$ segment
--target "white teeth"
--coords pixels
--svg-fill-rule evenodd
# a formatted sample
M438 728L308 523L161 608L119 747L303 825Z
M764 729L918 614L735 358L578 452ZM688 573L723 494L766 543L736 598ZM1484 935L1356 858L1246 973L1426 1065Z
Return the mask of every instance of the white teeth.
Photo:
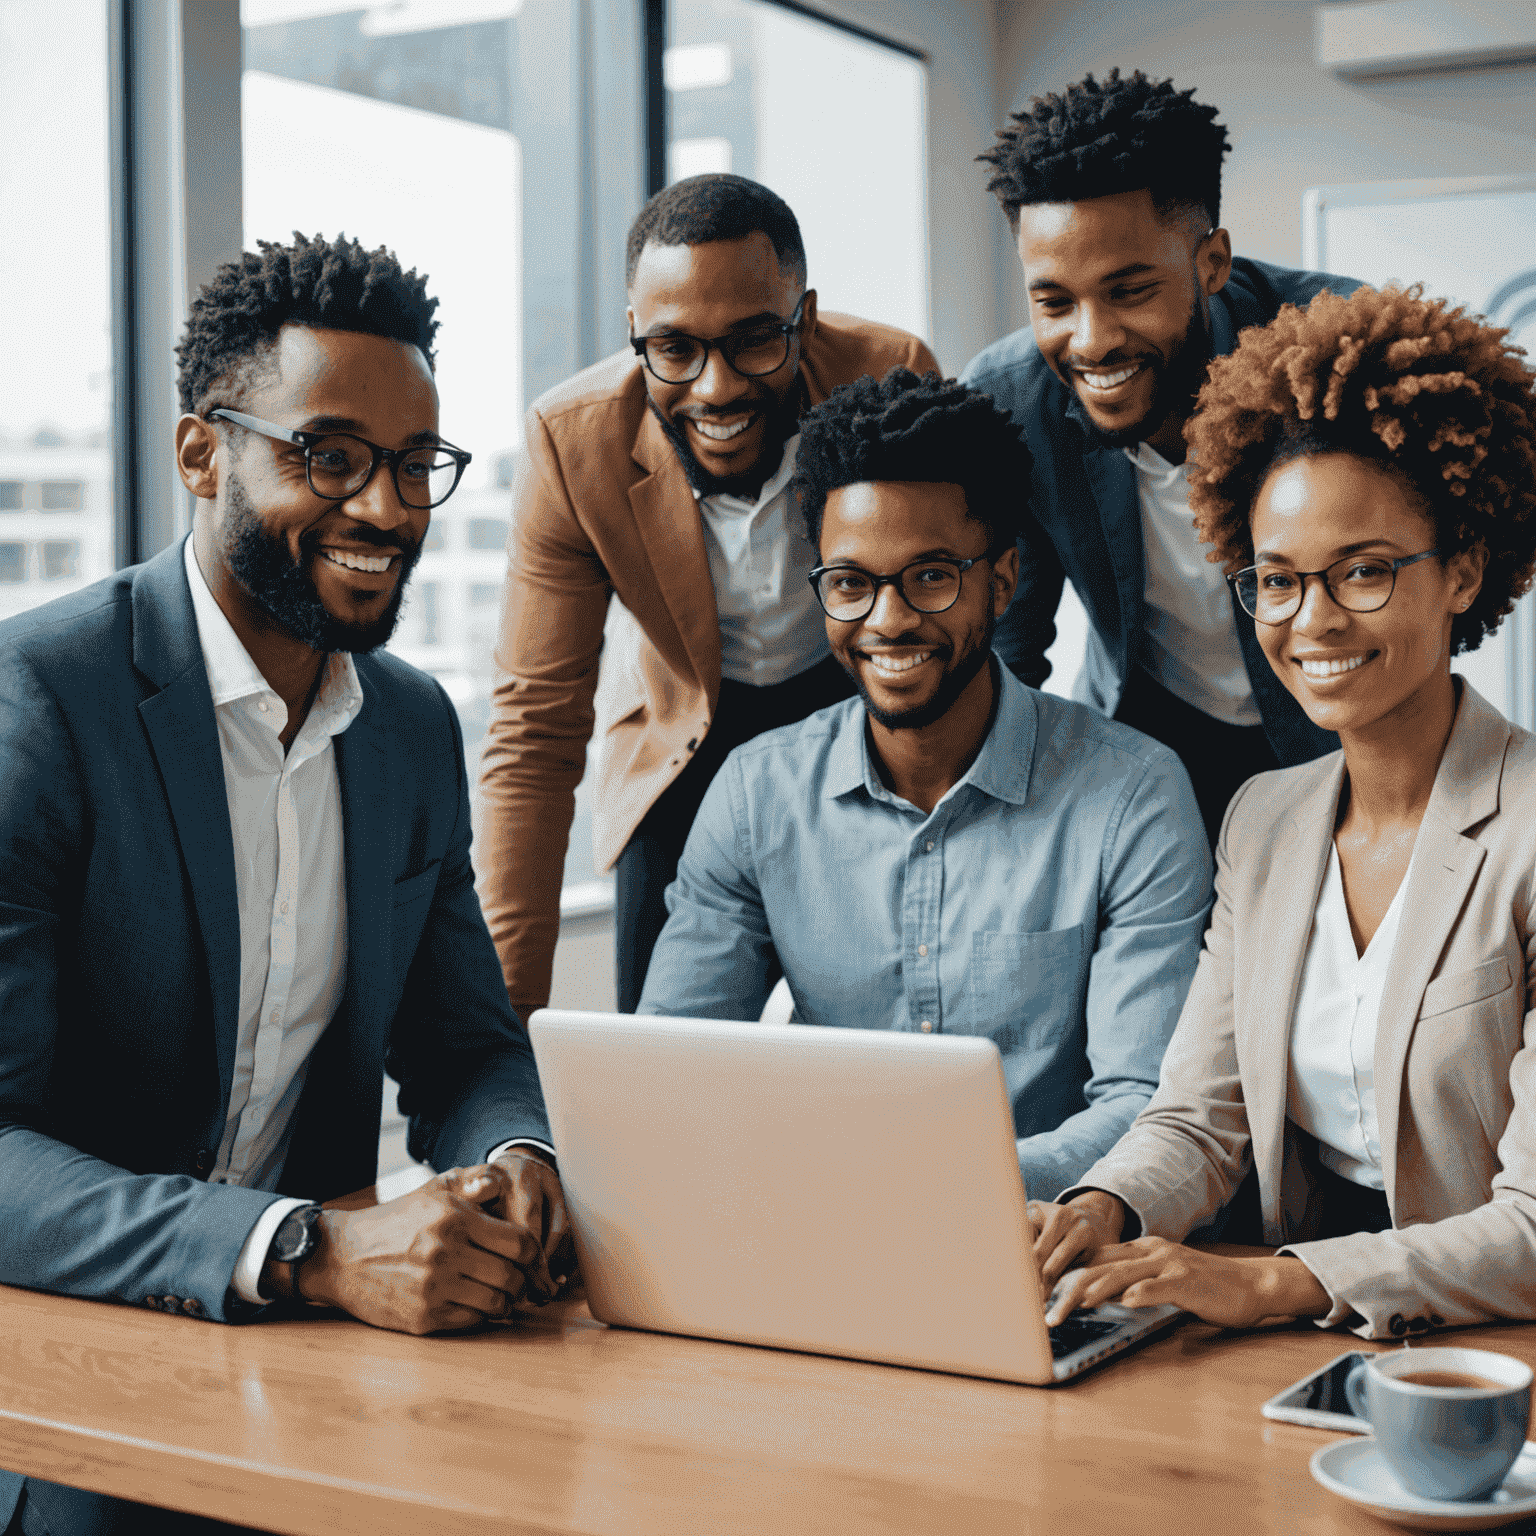
M872 652L869 657L871 663L878 670L892 674L904 673L931 658L932 652L921 652L913 654L898 656Z
M1139 365L1133 365L1113 372L1092 372L1078 369L1078 375L1091 389L1108 390L1116 387L1133 377L1138 370Z
M694 426L703 436L716 441L727 441L744 432L751 423L750 417L736 423L725 425L705 421L695 418L690 418Z
M1303 660L1299 663L1305 676L1310 678L1321 679L1346 673L1359 667L1368 658L1362 654L1348 659Z
M374 573L380 573L388 570L394 557L390 556L369 557L355 554L350 551L326 548L320 551L332 563L350 569Z

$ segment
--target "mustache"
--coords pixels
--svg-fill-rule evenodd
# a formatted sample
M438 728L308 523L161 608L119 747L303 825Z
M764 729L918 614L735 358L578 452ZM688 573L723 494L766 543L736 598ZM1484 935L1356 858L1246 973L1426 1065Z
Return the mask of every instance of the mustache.
M1112 356L1106 359L1089 361L1068 356L1065 366L1074 371L1108 372L1124 367L1148 362L1155 363L1161 360L1145 354L1130 356Z
M760 414L764 409L771 408L773 402L771 398L747 397L727 406L696 405L680 407L673 412L674 416L699 421L718 417L737 416L745 411L750 414Z
M420 547L420 542L401 530L383 530L368 524L359 524L343 530L331 530L325 535L312 530L301 535L299 542L301 550L310 555L320 548L325 538L344 538L345 542L361 544L381 549L396 550L408 561L413 561Z
M876 653L905 648L925 650L935 653L946 652L951 648L940 642L924 640L917 632L910 632L895 638L881 638L878 644L856 644L851 648L866 653Z

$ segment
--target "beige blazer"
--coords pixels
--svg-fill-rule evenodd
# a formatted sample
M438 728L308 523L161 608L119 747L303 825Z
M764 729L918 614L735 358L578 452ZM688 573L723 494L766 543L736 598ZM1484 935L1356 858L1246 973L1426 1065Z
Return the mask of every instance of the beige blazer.
M1179 1239L1212 1217L1256 1164L1266 1239L1303 1258L1336 1302L1327 1319L1374 1339L1499 1318L1536 1319L1536 1015L1527 1012L1536 948L1532 908L1536 875L1536 737L1511 725L1463 681L1459 709L1421 827L1380 1009L1374 1057L1376 1104L1392 1231L1308 1242L1320 1212L1313 1182L1317 1144L1286 1117L1291 1019L1334 826L1344 767L1343 753L1248 781L1228 809L1218 849L1215 906L1194 982L1163 1063L1159 1089L1125 1136L1081 1181L1119 1195L1140 1218L1145 1233Z
M536 401L526 419L525 447L515 476L512 526L489 728L481 769L485 812L476 847L481 899L514 1004L540 1004L548 998L565 852L589 740L597 735L593 804L594 853L599 868L613 864L646 811L680 771L709 730L720 684L720 632L700 514L676 453L649 410L638 358L628 350L591 367ZM811 405L835 387L900 364L921 372L937 367L929 348L906 332L846 316L823 313L802 352L800 369Z

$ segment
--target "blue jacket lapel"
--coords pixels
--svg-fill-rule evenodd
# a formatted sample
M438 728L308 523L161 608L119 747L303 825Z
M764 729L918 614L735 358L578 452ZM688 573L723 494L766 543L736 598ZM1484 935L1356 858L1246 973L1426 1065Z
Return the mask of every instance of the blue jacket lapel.
M1135 660L1133 638L1141 633L1145 583L1145 569L1141 522L1134 467L1121 449L1088 446L1084 454L1084 466L1096 502L1112 566L1120 609L1120 631L1126 650L1123 666L1126 671ZM1081 409L1074 395L1073 405Z
M221 1092L220 1124L227 1105L239 1024L240 934L233 845L224 773L215 715L179 542L143 566L135 577L132 590L134 666L159 689L141 702L138 709L162 778L191 891L209 974Z

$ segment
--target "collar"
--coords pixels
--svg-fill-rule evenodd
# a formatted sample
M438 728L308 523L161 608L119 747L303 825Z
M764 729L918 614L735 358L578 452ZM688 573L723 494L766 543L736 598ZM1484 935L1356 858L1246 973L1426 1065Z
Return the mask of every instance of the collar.
M991 725L975 760L961 780L948 791L941 802L947 801L967 784L994 798L1016 806L1026 803L1038 721L1038 705L1030 689L994 657L991 664L1000 689ZM863 708L849 708L843 716L829 755L824 795L836 799L862 787L875 800L893 800L873 764L868 742L867 713Z
M214 598L193 551L191 535L184 541L184 558L199 640L214 708L248 697L273 692ZM351 653L333 652L327 657L319 690L312 705L310 718L335 714L338 723L325 722L330 735L345 729L362 705L362 691Z
M722 504L756 511L766 506L784 490L795 473L800 432L796 431L785 443L779 466L772 476L763 484L755 500L751 502L739 497L725 493L715 493L705 496L696 488L690 487L695 500L701 503L707 502L713 506Z
M1171 464L1154 448L1147 441L1141 441L1131 447L1127 447L1122 450L1140 475L1144 477L1158 490L1168 490L1187 473L1188 460L1183 464Z

